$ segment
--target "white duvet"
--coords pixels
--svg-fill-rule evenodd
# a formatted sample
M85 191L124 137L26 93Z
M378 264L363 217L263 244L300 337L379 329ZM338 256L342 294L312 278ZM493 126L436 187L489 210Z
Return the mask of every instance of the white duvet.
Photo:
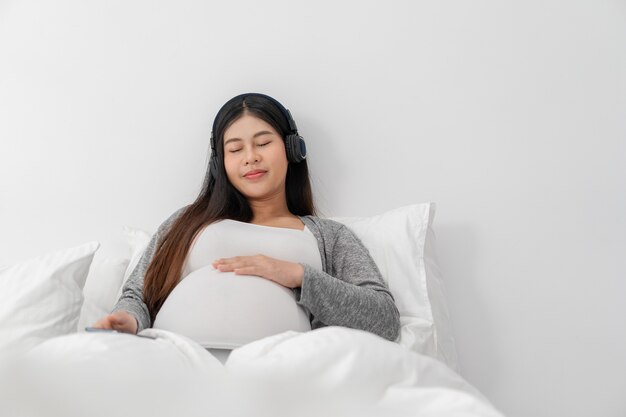
M175 333L151 328L139 333L156 339L124 334L78 333L49 339L22 356L0 365L0 416L152 416L317 416L501 416L479 392L443 363L367 332L343 327L331 326L303 333L289 331L250 343L234 350L224 365L196 342Z

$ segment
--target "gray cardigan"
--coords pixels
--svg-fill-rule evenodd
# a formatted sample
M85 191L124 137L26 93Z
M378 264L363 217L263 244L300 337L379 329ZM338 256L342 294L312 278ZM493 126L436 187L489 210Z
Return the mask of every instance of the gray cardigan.
M400 325L399 312L394 299L379 270L367 249L356 235L348 227L334 220L308 215L299 217L317 239L322 261L323 271L315 269L307 264L301 263L304 268L304 274L301 287L293 289L297 303L309 313L312 329L333 325L359 329L371 332L391 341L396 341L400 333ZM112 311L125 310L137 318L138 332L152 325L147 307L143 299L143 279L158 244L172 223L188 206L177 210L161 224L153 236L135 268L124 285L122 294Z

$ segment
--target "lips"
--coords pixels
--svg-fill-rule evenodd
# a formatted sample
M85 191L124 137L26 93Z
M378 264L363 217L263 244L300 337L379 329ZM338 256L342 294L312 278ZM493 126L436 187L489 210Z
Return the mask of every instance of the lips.
M257 170L253 170L246 173L243 177L254 176L257 174L264 173L268 171L258 169Z

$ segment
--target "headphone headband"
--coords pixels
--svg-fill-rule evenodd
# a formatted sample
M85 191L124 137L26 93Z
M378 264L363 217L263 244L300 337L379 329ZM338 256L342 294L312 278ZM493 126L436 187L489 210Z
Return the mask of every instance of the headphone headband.
M249 93L244 93L234 97L228 101L232 101L236 99L248 97L253 96L266 98L276 105L288 121L289 126L290 130L287 134L293 134L298 136L297 126L289 110L282 105L279 101L270 96L260 93L255 93L251 92ZM214 133L216 129L217 116L213 123L211 134L211 145L212 151L215 151L215 140Z

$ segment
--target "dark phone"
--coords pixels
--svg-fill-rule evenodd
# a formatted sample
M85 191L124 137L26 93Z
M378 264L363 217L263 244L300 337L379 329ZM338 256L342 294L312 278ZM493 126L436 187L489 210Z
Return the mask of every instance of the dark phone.
M115 333L120 333L116 330L112 329L106 329L91 327L85 327L85 331L90 332L96 332Z
M116 333L133 335L139 337L147 338L152 339L156 339L156 337L152 336L136 334L120 332L116 330L112 329L106 329L91 327L85 327L85 331L88 332L93 332L112 333Z

